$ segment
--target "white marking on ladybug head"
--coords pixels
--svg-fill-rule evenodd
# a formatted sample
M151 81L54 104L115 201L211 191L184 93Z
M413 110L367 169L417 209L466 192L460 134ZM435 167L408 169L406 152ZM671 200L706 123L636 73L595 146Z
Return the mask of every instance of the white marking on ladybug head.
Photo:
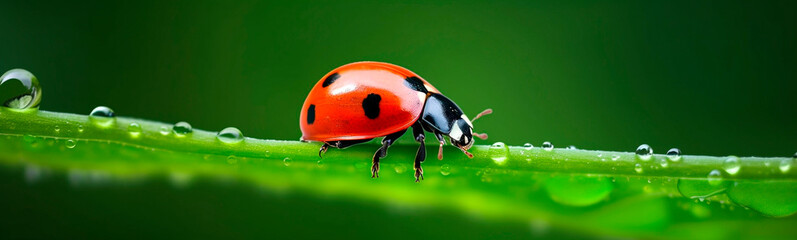
M454 124L449 134L449 136L452 140L453 141L459 141L464 133L462 131L457 124Z
M461 117L471 128L473 128L473 124L472 123L469 119L465 114L462 114Z

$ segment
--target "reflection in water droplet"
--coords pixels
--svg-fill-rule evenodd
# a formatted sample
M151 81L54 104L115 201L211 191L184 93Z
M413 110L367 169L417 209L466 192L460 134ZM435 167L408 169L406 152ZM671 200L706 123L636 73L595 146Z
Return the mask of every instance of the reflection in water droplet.
M92 110L89 116L90 121L96 125L104 128L109 127L116 122L115 113L112 109L104 106L98 106Z
M734 156L729 156L725 161L723 165L723 167L728 174L733 175L737 174L739 171L741 167L741 165L738 157Z
M672 149L668 150L666 154L668 159L671 161L676 162L681 160L681 151L677 148L670 148Z
M779 168L782 173L787 173L789 172L792 165L793 165L794 159L785 159L780 162Z
M127 130L129 134L133 137L137 137L141 134L142 130L142 127L137 123L133 122L128 125L128 129Z
M440 167L440 171L442 175L447 176L450 174L450 166L448 164L444 164Z
M161 126L159 130L160 133L165 136L166 135L170 134L169 128L166 126Z
M504 163L507 158L508 150L504 143L500 142L495 142L497 143L492 144L488 152L490 158L494 160L499 165Z
M241 142L244 138L242 132L238 129L234 127L228 127L220 131L217 135L217 139L225 143L232 144Z
M182 121L175 124L172 129L176 136L181 137L182 137L193 132L192 126L188 123Z
M41 88L38 79L31 73L23 69L11 69L0 76L0 103L4 107L17 110L32 109L38 108L41 98Z
M643 172L643 168L641 164L640 163L636 163L638 164L635 164L634 170L638 173L642 173Z
M550 142L547 141L542 144L542 148L546 151L551 151L554 147L554 145Z
M651 159L653 152L652 148L648 145L646 144L642 144L637 148L635 152L638 159L645 161L647 161Z
M283 162L285 166L290 166L292 162L292 159L287 157L285 158L284 158Z
M68 139L65 143L65 145L66 147L71 149L75 147L76 146L76 142L74 140L70 139Z
M716 169L714 169L708 174L707 179L708 183L712 186L716 186L722 183L723 179L722 180L722 175L720 171Z

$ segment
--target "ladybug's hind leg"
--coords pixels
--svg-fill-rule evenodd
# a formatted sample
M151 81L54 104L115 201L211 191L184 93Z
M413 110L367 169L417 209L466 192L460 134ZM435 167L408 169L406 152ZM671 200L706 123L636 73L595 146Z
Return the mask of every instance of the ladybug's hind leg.
M320 148L318 155L319 155L319 158L323 158L323 156L322 155L327 151L330 146L329 144L325 142Z
M379 162L380 158L386 157L388 148L400 137L406 132L406 129L386 136L382 141L382 145L375 153L373 157L371 173L372 173L372 178L377 178L379 177L378 173L379 169Z

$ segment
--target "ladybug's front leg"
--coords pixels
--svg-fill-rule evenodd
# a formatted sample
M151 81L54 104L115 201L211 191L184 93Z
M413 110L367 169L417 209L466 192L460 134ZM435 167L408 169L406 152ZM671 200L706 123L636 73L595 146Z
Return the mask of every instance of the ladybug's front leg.
M375 153L373 157L372 164L372 168L371 170L372 174L372 178L377 178L379 177L378 173L379 169L379 162L380 158L386 157L388 148L400 137L406 132L406 129L386 136L382 141L382 145Z
M422 127L418 121L412 126L413 130L413 135L415 138L420 144L418 151L417 151L414 163L415 174L416 182L423 180L423 170L421 166L421 162L425 160L426 155L425 148L425 135Z

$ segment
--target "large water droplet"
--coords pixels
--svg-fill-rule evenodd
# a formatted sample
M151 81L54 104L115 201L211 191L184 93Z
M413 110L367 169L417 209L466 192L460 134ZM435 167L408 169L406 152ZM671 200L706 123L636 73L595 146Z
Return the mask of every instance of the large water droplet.
M554 145L550 142L547 141L542 144L542 148L546 151L551 151L554 147Z
M734 156L729 156L725 161L723 165L724 171L731 175L734 175L738 173L741 167L741 165L738 157Z
M285 166L290 166L292 163L292 159L288 157L287 157L283 159L283 162Z
M638 159L645 161L647 161L651 159L653 152L652 148L648 145L646 144L642 144L637 148L635 152Z
M523 147L525 150L529 150L533 149L533 145L530 143L525 143L523 146Z
M444 164L440 167L440 171L442 175L447 176L451 173L450 170L450 166L448 164Z
M108 127L114 124L116 120L115 116L115 112L111 109L107 107L103 106L99 106L94 108L89 115L89 120L99 127Z
M721 172L719 170L715 169L708 174L707 179L709 185L714 186L720 185L722 182L723 181Z
M191 133L193 131L192 126L188 123L182 121L175 124L172 129L176 136L181 137Z
M242 132L238 129L234 127L227 127L220 131L217 135L217 139L225 143L232 144L241 142L244 138Z
M504 143L500 142L495 142L497 143L492 144L488 152L490 158L494 160L497 164L503 164L507 158L508 150Z
M640 163L636 163L634 169L637 173L642 173L643 171L643 167Z
M76 146L76 142L74 140L70 139L69 139L65 142L65 146L70 149L75 147Z
M781 161L779 165L779 168L782 173L788 173L793 164L794 160L795 159L785 159Z
M666 154L668 159L671 161L676 162L681 160L681 151L677 148L670 148L672 149L668 150Z
M0 78L0 102L3 107L20 110L27 109L34 109L38 107L41 99L41 88L38 79L31 73L23 69L13 69L4 73Z
M133 122L128 125L128 129L127 130L129 134L133 137L137 137L141 134L142 130L142 127L137 123Z

